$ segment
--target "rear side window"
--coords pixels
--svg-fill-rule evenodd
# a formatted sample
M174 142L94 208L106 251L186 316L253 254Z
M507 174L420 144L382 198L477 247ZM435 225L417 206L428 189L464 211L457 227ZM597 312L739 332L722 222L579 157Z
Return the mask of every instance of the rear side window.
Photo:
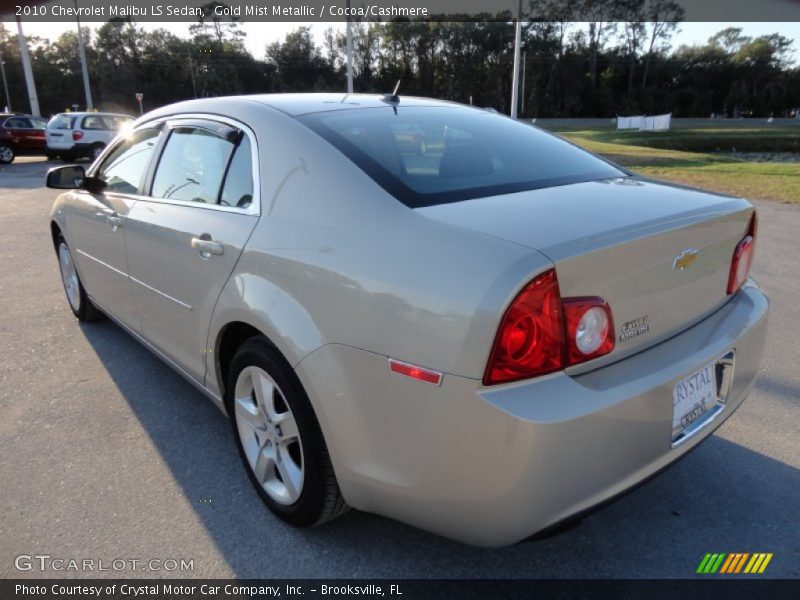
M32 128L30 120L26 118L18 117L13 117L6 120L4 126L8 128L21 129L28 129Z
M48 128L53 129L64 129L69 130L73 128L73 123L76 118L65 115L57 115L48 123Z
M242 208L246 208L251 204L253 197L253 181L251 145L248 137L244 136L235 151L226 175L220 199L220 205Z
M82 124L82 128L86 130L105 130L109 129L104 120L102 116L96 116L92 115L84 118Z
M133 120L127 117L109 116L104 117L105 128L108 130L116 131L131 122Z
M159 134L160 129L144 129L133 133L111 151L98 172L98 177L106 182L106 190L132 194L137 193L151 159Z
M209 204L217 204L223 179L230 159L235 147L233 140L221 137L214 132L202 128L186 126L173 129L162 153L153 181L152 196L161 198Z
M331 143L391 194L411 208L572 183L625 176L623 172L601 159L541 130L500 115L463 107L401 107L395 107L345 110L309 114L298 119Z

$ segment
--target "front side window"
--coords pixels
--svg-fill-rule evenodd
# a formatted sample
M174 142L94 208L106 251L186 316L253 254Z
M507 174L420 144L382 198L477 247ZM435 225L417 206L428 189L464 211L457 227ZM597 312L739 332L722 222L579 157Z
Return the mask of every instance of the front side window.
M543 131L500 115L474 109L458 107L402 107L355 109L310 114L298 119L332 144L396 198L412 208L585 181L626 176L623 172L601 159Z
M216 133L199 127L179 126L173 130L165 146L157 167L152 189L152 197L217 205L220 194L221 185L232 153L235 147L235 141L221 136Z
M106 183L106 190L132 194L137 193L146 171L155 148L160 130L156 129L144 129L135 132L130 135L112 150L98 172L98 177Z

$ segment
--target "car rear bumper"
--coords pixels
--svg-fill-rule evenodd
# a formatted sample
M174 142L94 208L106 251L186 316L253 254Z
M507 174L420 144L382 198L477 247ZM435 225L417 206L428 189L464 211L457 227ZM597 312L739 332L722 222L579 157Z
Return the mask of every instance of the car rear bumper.
M747 285L716 313L675 337L621 361L575 377L561 373L501 386L485 387L478 381L446 374L440 387L404 378L387 370L385 357L332 343L302 360L296 369L317 410L344 497L353 507L383 514L468 543L490 547L514 543L624 492L669 465L696 446L739 407L755 381L765 344L768 300L754 284ZM671 442L674 384L714 360L734 351L736 357L728 400L715 419L675 448Z

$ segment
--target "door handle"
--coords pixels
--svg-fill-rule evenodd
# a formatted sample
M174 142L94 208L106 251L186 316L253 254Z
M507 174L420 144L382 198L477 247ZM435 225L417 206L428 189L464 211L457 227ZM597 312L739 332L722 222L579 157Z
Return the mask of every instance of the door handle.
M123 221L122 217L114 215L107 215L106 218L107 222L111 225L113 230L117 230L118 228L122 227Z
M222 255L224 252L224 248L223 244L212 240L193 237L191 240L191 246L195 249L205 258L207 258L211 255Z

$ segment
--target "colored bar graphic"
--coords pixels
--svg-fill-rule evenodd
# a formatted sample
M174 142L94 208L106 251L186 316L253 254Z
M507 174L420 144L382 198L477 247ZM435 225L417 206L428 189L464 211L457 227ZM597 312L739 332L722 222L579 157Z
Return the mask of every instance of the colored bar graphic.
M695 573L705 573L705 568L708 562L710 561L711 555L710 553L706 553L704 557L697 569Z
M749 556L749 553L744 553L741 558L736 567L735 573L739 574L743 567L745 562Z
M757 562L760 562L759 559L762 555L759 553L754 553L751 558L749 562L745 568L744 573L747 574L754 572L753 569Z
M760 566L758 573L763 573L767 566L773 556L773 553L767 553L764 560Z
M773 557L773 553L706 553L696 571L699 574L714 574L718 572L720 574L760 574L764 572L768 564Z
M727 573L730 567L734 560L736 555L734 554L728 554L728 556L723 565L720 571L720 573Z

